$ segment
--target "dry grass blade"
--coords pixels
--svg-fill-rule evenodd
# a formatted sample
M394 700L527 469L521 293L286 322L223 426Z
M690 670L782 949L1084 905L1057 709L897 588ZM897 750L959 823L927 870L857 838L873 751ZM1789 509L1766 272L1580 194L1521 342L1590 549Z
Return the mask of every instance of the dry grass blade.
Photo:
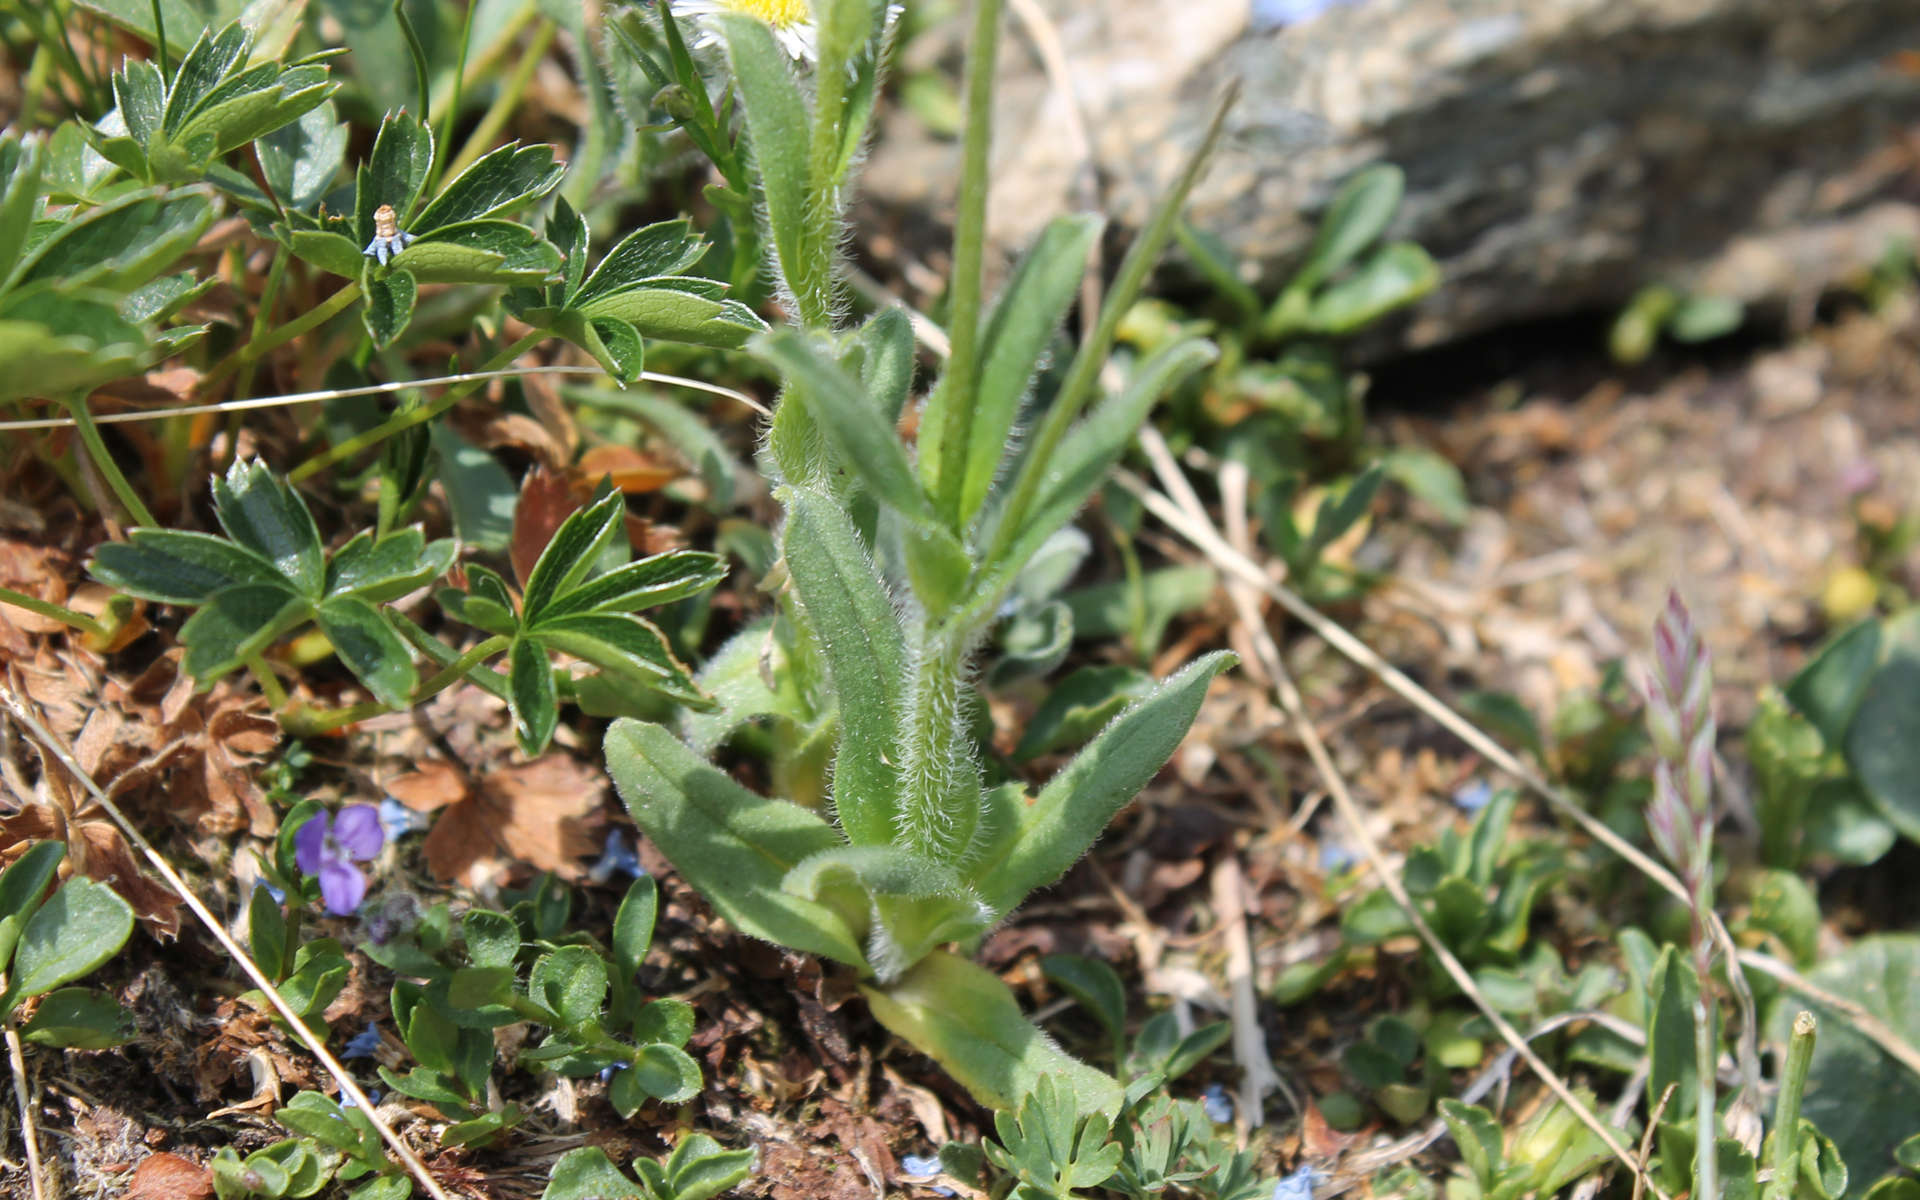
M372 1102L332 1053L315 1037L246 950L240 946L217 917L209 911L173 867L125 816L76 759L69 748L35 716L25 701L9 687L0 684L0 700L25 733L61 763L84 786L167 883L271 1003L297 1037L336 1080L343 1095L360 1107L392 1150L434 1200L452 1200L415 1154L376 1110Z
M5 1032L5 1038L19 1112L32 1200L45 1200L46 1194L43 1188L44 1169L40 1154L37 1127L33 1118L30 1083L27 1077L21 1042L16 1030L9 1024ZM4 973L0 973L0 981L5 981ZM0 982L0 990L4 990L4 983Z
M510 368L393 382L344 389L331 389L195 405L93 415L94 424L128 423L182 416L237 412L326 401L338 398L383 394L417 388L427 388L532 375L603 375L598 367L553 365ZM666 384L734 399L763 416L771 416L769 410L752 396L725 386L665 373L641 372L640 381ZM0 432L69 428L76 424L71 416L0 421Z
M1227 543L1203 513L1198 518L1150 488L1133 473L1120 469L1115 480L1142 501L1142 505L1203 552L1224 575L1259 589L1339 652L1376 676L1382 683L1535 794L1682 902L1689 900L1687 890L1671 871L1608 827L1472 723L1385 660L1340 625L1321 614L1291 590L1273 581L1253 560ZM1737 1053L1746 1097L1758 1094L1757 1007L1743 973L1732 971L1727 974L1742 1017ZM1717 913L1708 913L1710 933L1730 963L1739 957L1739 951Z
M1436 936L1395 872L1390 869L1308 713L1264 621L1255 620L1248 631L1270 676L1278 700L1294 726L1354 843L1359 846L1372 871L1448 975L1548 1089L1639 1179L1645 1179L1644 1169L1612 1132L1533 1049L1519 1031L1490 1004L1466 968ZM1159 433L1148 425L1139 437L1165 487L1185 502L1177 505L1133 480L1144 503L1150 497L1208 534L1204 541L1195 540L1211 557L1217 549L1233 552L1208 517ZM1671 1200L1655 1183L1645 1182L1658 1200ZM1270 583L1255 569L1254 574L1262 585ZM1149 503L1148 507L1161 516L1161 508Z

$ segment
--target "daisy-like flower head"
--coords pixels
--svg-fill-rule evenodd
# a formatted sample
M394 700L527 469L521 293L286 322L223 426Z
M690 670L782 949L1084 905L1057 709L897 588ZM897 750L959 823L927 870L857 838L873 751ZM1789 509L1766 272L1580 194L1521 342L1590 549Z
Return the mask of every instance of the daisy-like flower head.
M723 14L738 14L755 18L770 27L779 43L793 59L811 61L817 58L817 33L809 0L670 0L672 12L676 18L697 20ZM700 38L699 45L711 45L719 39L709 30Z

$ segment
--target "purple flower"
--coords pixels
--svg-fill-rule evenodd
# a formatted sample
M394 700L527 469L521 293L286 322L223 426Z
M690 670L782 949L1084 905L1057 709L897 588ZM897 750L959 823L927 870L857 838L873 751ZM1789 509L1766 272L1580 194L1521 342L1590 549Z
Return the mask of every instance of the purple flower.
M1294 1173L1276 1182L1271 1200L1311 1200L1315 1185L1326 1180L1327 1174L1307 1164L1302 1164Z
M385 840L377 809L370 805L352 805L340 810L337 819L324 812L314 815L295 835L296 861L303 874L318 877L325 909L336 915L350 915L359 907L367 891L366 875L353 863L371 860L380 852Z
M614 828L608 832L602 855L588 870L588 876L595 884L604 884L617 875L633 880L645 873L638 859L636 849L627 842L620 829Z
M1208 1119L1217 1124L1224 1124L1233 1121L1234 1107L1232 1099L1222 1084L1216 1082L1207 1086L1202 1099L1202 1105Z

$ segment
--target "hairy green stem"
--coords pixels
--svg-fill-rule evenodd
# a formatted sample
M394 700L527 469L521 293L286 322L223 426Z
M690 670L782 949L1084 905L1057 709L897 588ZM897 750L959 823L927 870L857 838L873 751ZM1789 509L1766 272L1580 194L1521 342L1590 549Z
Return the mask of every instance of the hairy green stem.
M440 416L479 388L485 381L475 380L452 386L432 403L398 413L379 426L356 435L305 461L288 475L290 482L297 484L325 469L375 446L390 437ZM534 331L493 357L475 373L483 374L503 369L546 337L543 331Z
M967 854L979 820L978 779L972 763L966 707L971 690L967 674L971 638L963 631L928 629L921 634L902 706L899 833L909 847L936 861L955 862Z
M1801 1104L1816 1038L1817 1024L1812 1012L1802 1010L1794 1020L1777 1099L1770 1159L1772 1178L1765 1191L1765 1200L1793 1200L1799 1169L1799 1129Z
M110 631L90 616L48 601L42 600L10 588L0 587L0 605L8 605L24 609L68 625L100 638L110 637Z
M542 20L512 74L495 97L468 138L459 155L446 168L442 178L453 178L489 149L510 117L518 110L531 79L553 42L558 28L552 21Z
M797 277L789 276L802 324L807 328L830 330L834 319L834 260L840 211L839 162L847 94L845 47L824 28L820 35L821 58L815 71L814 118L810 136L808 166L808 208L802 233L802 261Z
M76 393L67 398L65 405L74 422L82 443L95 468L106 481L136 525L154 528L158 523L111 456L86 404L85 393Z
M1178 181L1125 255L1092 336L1078 347L1066 377L1027 449L991 546L982 563L988 570L997 566L1024 528L1025 520L1052 465L1052 458L1092 393L1116 337L1121 320L1145 284L1171 234L1176 221L1219 140L1238 89L1230 86L1217 104L1204 137Z
M992 99L1003 0L978 0L966 71L965 96L966 126L954 241L948 369L940 384L937 461L923 462L923 471L939 511L955 529L960 527L978 361L978 343L981 315L987 203L990 183L989 155L992 137Z

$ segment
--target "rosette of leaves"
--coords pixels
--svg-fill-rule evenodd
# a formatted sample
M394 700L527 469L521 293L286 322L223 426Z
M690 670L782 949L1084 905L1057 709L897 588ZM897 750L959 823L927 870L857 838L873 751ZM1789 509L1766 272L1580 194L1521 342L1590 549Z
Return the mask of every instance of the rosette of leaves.
M89 151L74 138L43 139L0 132L0 402L27 396L60 396L133 374L198 337L202 327L167 328L163 325L210 286L188 273L166 273L196 243L218 214L214 198L205 188L118 187L89 201L57 202L88 170L78 161Z
M684 1136L664 1160L636 1158L632 1164L638 1177L638 1183L620 1171L599 1147L585 1147L569 1151L556 1162L540 1200L711 1200L742 1182L752 1170L753 1150L727 1150L707 1135L695 1133Z
M246 194L256 190L245 177L219 164L220 157L294 122L321 105L339 88L323 62L341 52L333 49L284 63L270 62L249 65L255 35L237 21L215 33L204 29L167 80L152 61L131 58L111 79L117 107L87 132L98 153L146 183L176 183L214 176L224 186L235 183Z
M726 575L723 560L711 553L677 550L628 562L629 546L624 534L624 496L609 490L562 522L528 574L518 604L502 576L482 565L467 566L467 590L444 589L439 600L453 617L502 639L509 655L506 693L520 746L529 757L543 753L558 723L559 691L550 657L555 651L581 659L627 685L636 685L693 708L712 706L661 630L635 612L682 599L714 587Z
M418 283L446 283L516 286L543 283L561 269L561 251L529 228L501 216L545 196L565 174L551 146L510 143L484 155L450 181L431 200L425 199L435 160L433 132L418 119L403 111L385 116L368 160L357 168L351 217L289 208L276 232L296 256L335 274L358 280L368 299L362 317L377 346L388 345L406 329L414 309ZM363 252L376 234L375 212L384 205L393 208L399 229L411 235L411 241L383 266Z
M522 320L565 337L587 351L611 375L625 383L637 379L644 367L644 339L653 338L737 350L767 325L744 304L725 297L725 283L686 274L708 253L708 243L694 235L685 219L660 222L634 231L612 247L590 273L586 270L590 231L563 197L547 224L547 235L566 252L564 277L541 290L519 289L509 296L509 307Z
M396 531L378 539L364 531L328 555L306 504L285 481L257 461L237 462L212 484L215 514L225 535L144 527L130 531L127 542L101 545L88 569L97 580L150 601L198 608L179 630L185 668L204 687L223 674L251 662L276 641L308 622L318 625L339 658L379 701L396 708L406 707L419 679L410 653L380 606L447 573L457 552L451 539L428 543L418 527Z

